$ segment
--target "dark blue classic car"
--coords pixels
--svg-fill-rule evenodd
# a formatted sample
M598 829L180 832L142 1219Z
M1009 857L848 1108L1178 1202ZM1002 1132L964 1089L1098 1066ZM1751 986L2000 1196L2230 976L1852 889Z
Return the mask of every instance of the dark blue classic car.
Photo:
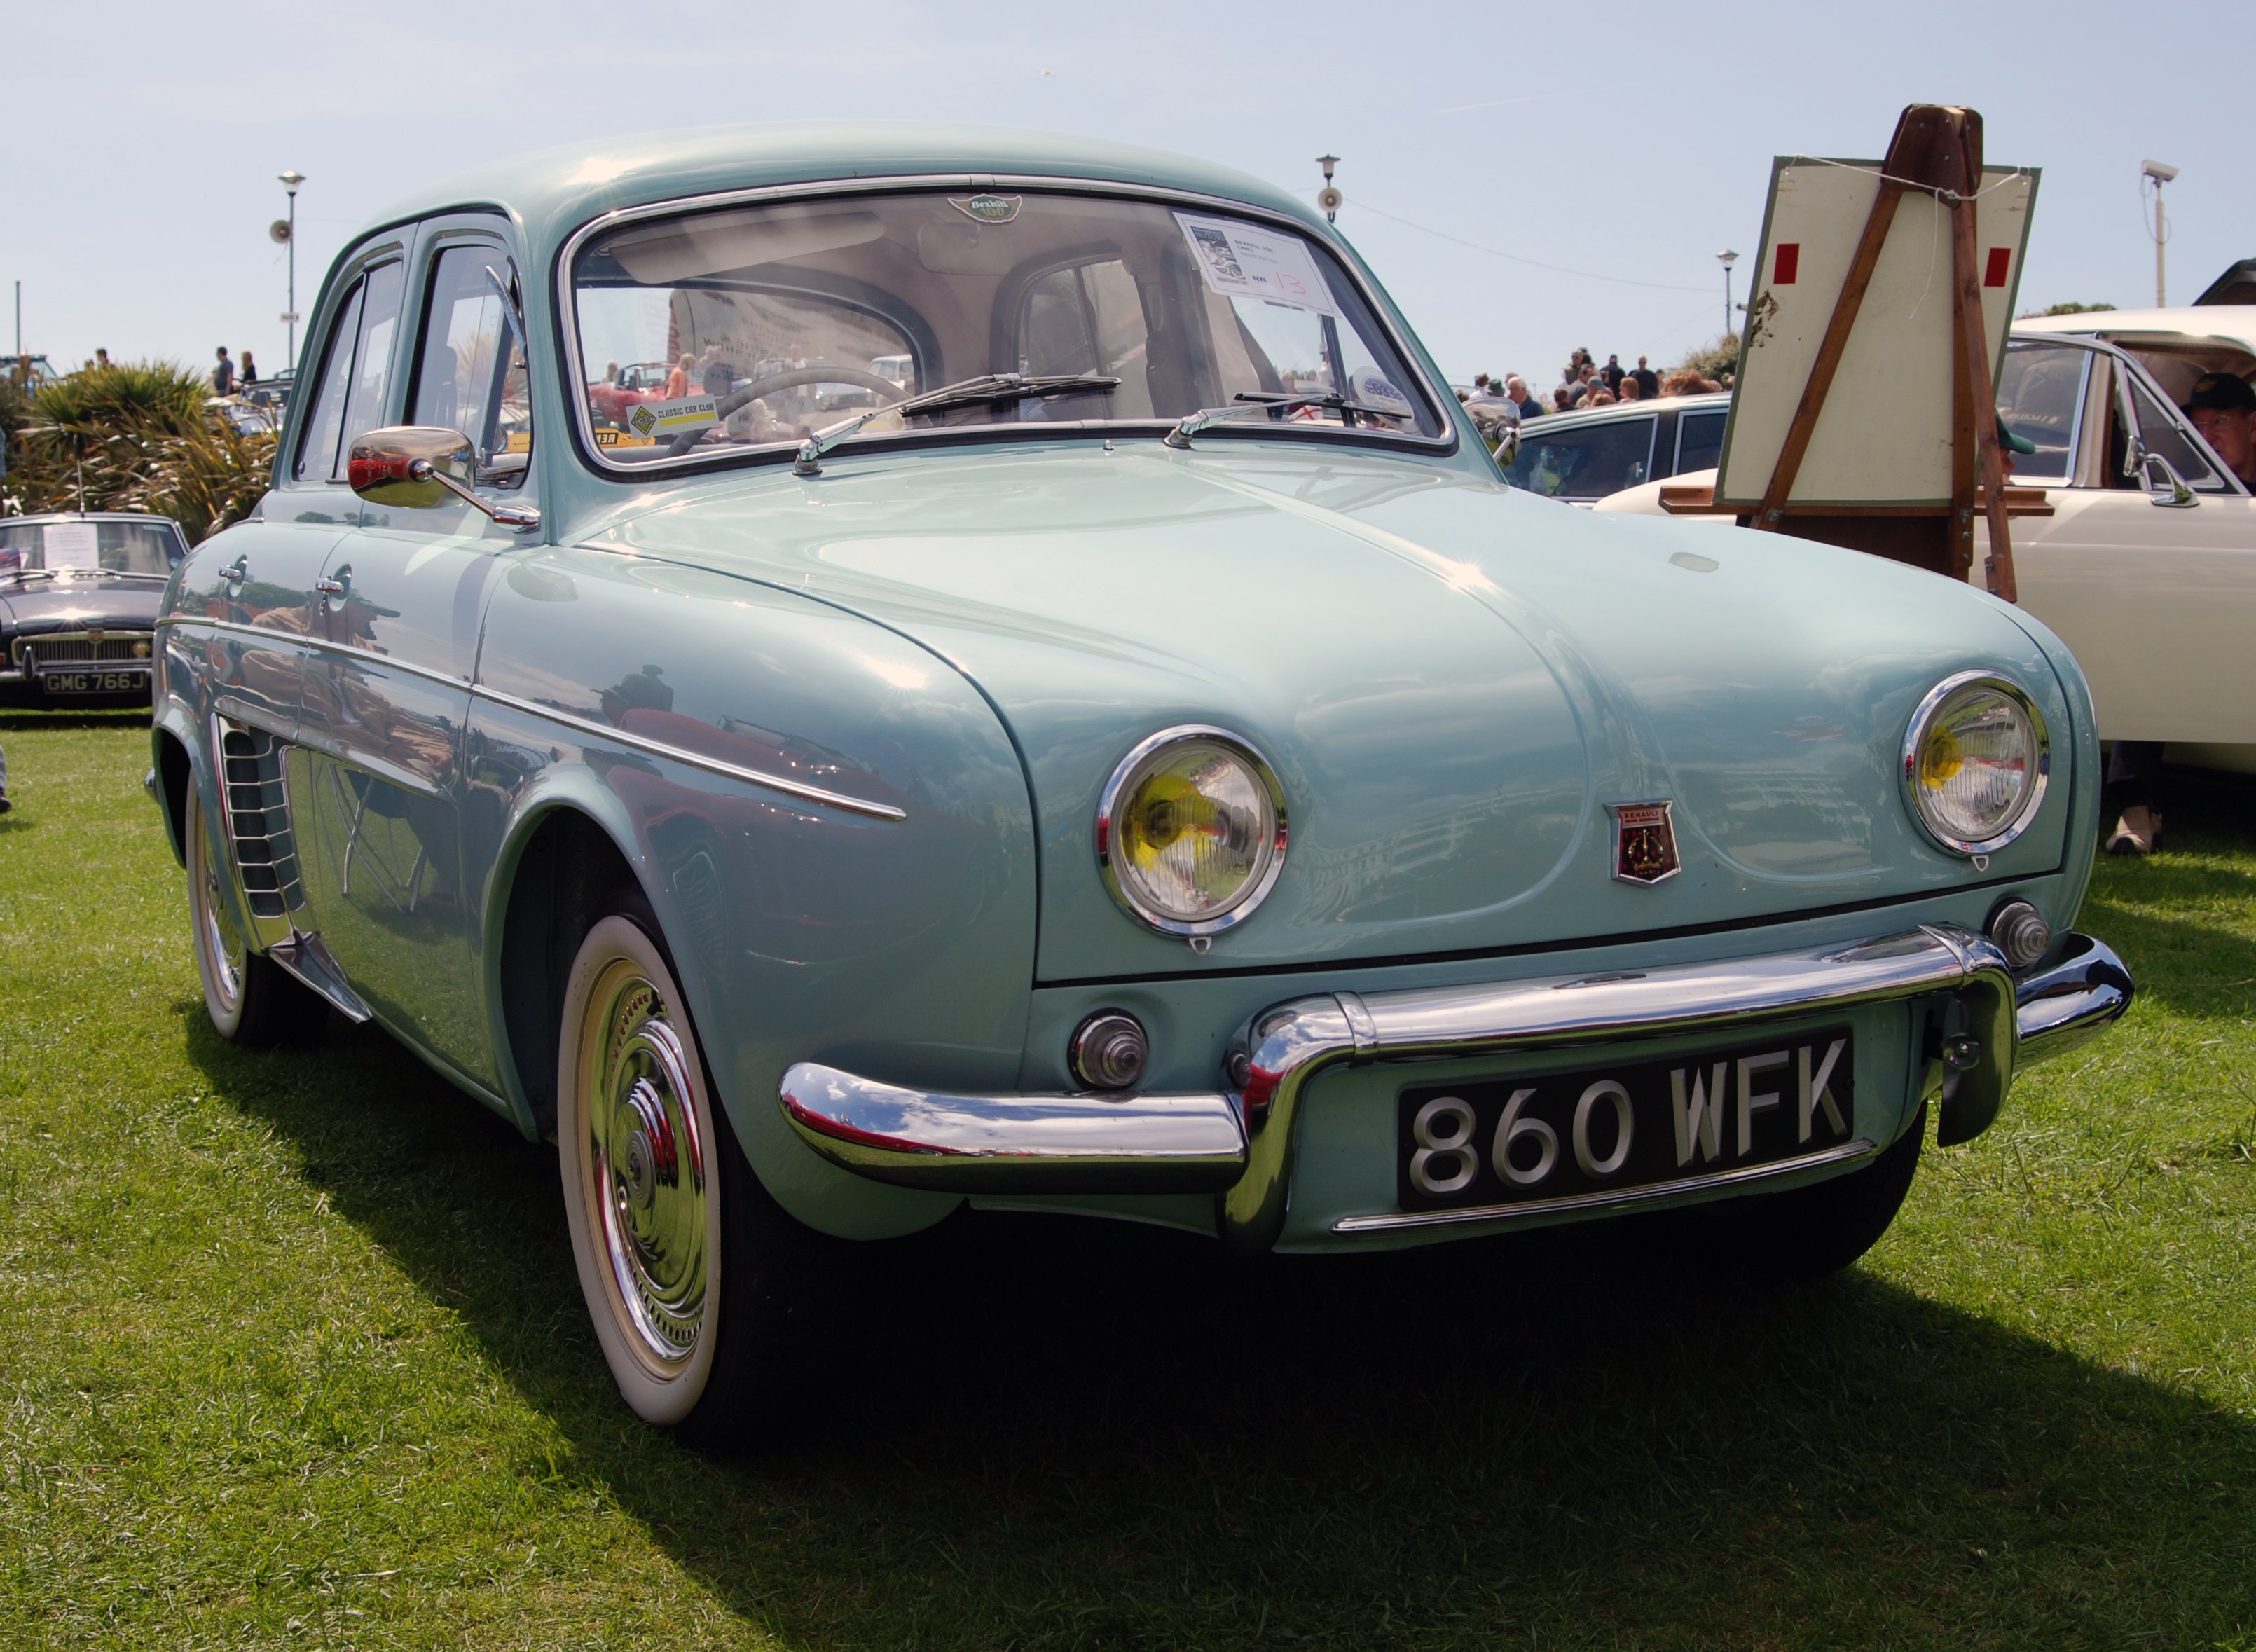
M1986 1129L2021 1066L2104 1028L2131 992L2114 956L2071 928L2093 858L2099 772L2090 705L2075 660L2027 613L1917 570L1774 535L1567 511L1510 487L1398 311L1351 248L1293 194L1193 160L1075 138L864 124L603 142L419 194L354 237L328 277L264 503L191 554L160 619L155 786L180 855L211 1020L244 1041L309 1035L331 1012L377 1021L557 1157L582 1285L612 1374L638 1415L712 1439L803 1412L779 1376L820 1245L913 1232L971 1203L1172 1224L1241 1252L1343 1253L1672 1206L1731 1225L1730 1257L1773 1278L1844 1267L1887 1228L1922 1152Z
M155 624L167 581L188 550L182 531L169 519L127 513L45 515L0 520L0 705L149 705Z

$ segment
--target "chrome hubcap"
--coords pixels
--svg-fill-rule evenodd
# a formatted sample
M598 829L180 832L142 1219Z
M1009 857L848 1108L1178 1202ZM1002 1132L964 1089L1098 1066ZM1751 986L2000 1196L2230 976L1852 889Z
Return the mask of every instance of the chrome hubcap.
M694 1353L703 1326L708 1267L706 1155L692 1098L688 1051L670 1024L659 991L631 963L622 960L607 968L593 999L603 1037L582 1079L591 1199L623 1314L645 1359L663 1373L677 1368Z
M244 949L229 922L219 868L212 860L208 843L202 856L202 877L200 887L191 874L193 896L215 990L230 1013L241 997Z

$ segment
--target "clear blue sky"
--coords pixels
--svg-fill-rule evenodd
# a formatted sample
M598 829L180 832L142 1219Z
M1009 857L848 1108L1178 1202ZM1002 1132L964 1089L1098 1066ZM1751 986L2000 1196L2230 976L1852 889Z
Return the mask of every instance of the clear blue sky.
M2170 297L2184 303L2232 259L2256 255L2256 97L2244 85L2256 54L2256 4L981 4L819 5L475 4L19 4L8 8L10 142L0 281L23 280L25 344L74 366L95 349L208 364L215 345L250 346L269 370L283 360L284 261L265 230L286 204L275 174L291 166L310 176L300 197L300 308L308 311L328 260L360 222L403 191L496 154L711 122L800 117L960 118L1103 135L1204 154L1311 194L1321 180L1312 157L1336 151L1348 203L1340 218L1453 377L1515 369L1548 385L1575 344L1669 363L1723 325L1718 248L1754 253L1770 158L1779 152L1877 156L1906 102L1969 102L1985 114L1990 159L2043 167L2022 307L2069 299L2152 303L2154 250L2142 226L2137 169L2149 155L2184 169L2171 190ZM1428 231L1617 281L1553 272L1461 245Z

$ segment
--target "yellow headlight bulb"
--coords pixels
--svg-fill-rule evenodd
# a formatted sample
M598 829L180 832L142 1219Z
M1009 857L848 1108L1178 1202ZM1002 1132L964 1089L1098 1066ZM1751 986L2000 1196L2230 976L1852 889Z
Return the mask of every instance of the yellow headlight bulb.
M1929 736L1921 755L1920 778L1921 785L1930 790L1940 790L1959 774L1964 765L1963 753L1955 735L1948 730L1938 730Z

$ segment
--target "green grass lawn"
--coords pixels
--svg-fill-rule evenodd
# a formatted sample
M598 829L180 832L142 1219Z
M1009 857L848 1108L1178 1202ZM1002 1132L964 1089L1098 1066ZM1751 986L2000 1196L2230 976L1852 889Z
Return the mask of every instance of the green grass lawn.
M2256 1647L2256 855L2244 792L2181 797L2168 854L2103 867L2083 918L2130 960L2144 993L2114 1037L2029 1077L1983 1141L1928 1156L1903 1219L1863 1267L1818 1288L1757 1296L1713 1284L1660 1226L1568 1231L1387 1258L1227 1266L1205 1246L1155 1232L1027 1218L960 1220L919 1239L862 1250L813 1319L822 1341L776 1459L716 1465L637 1424L615 1398L578 1301L553 1161L366 1028L306 1053L242 1055L208 1031L197 990L177 872L140 785L146 724L0 715L16 808L0 837L0 1645L871 1647Z

